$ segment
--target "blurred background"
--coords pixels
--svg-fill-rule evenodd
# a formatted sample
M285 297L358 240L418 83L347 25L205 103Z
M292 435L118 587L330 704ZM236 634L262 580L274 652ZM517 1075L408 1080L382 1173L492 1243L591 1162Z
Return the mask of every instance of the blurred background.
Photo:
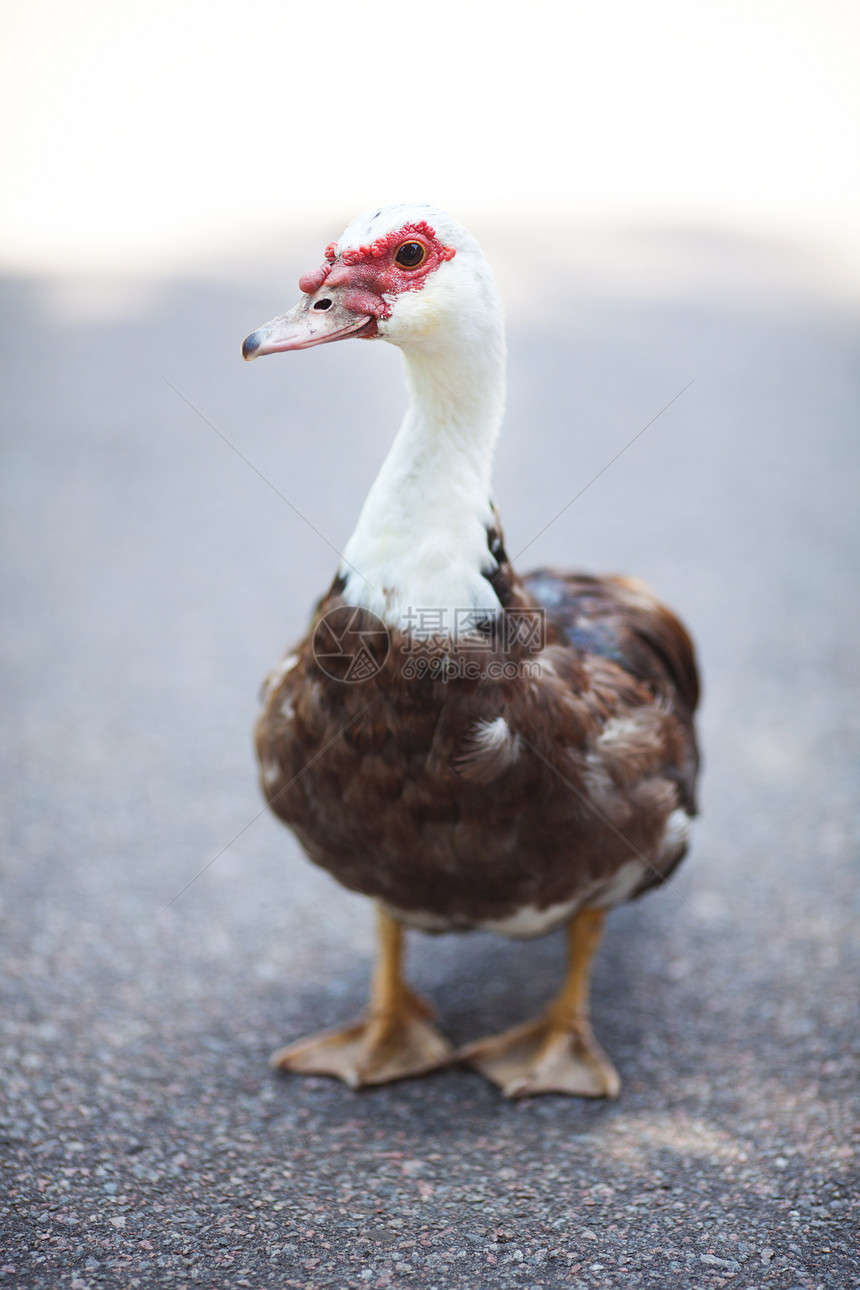
M438 3L420 12L383 0L364 13L348 2L259 4L246 10L195 0L138 7L86 0L71 6L37 0L4 14L2 257L7 269L56 273L113 271L126 275L212 269L227 256L252 259L271 245L283 250L290 227L335 227L368 205L415 196L455 210L467 221L497 225L682 224L788 240L828 253L856 286L860 182L856 165L858 16L847 0L696 4L657 0L648 9L620 0L603 5L534 3L527 13L512 3Z
M271 1142L296 1142L302 1116L362 1115L343 1089L266 1081L267 1050L362 1006L372 945L369 910L305 863L291 837L261 810L249 740L260 680L302 628L342 549L404 408L398 353L386 345L338 345L242 365L241 339L298 298L297 279L359 210L394 199L428 200L452 210L481 240L498 276L510 323L510 400L496 467L496 500L521 569L544 562L642 575L686 618L698 643L705 677L703 815L678 887L615 914L597 982L596 1028L620 1067L640 1156L605 1165L597 1109L577 1107L597 1135L593 1171L653 1171L688 1148L682 1116L746 1144L770 1194L769 1158L822 1182L843 1177L857 1017L857 598L860 18L849 0L753 0L568 3L303 4L30 0L0 14L0 105L4 599L3 941L14 1142L49 1141L60 1164L72 1140L148 1197L146 1175L181 1144L186 1180L203 1167L212 1115L237 1154L254 1155L263 1115ZM415 974L459 1040L524 1017L553 990L562 957L558 940L514 946L479 938L415 939ZM452 1071L428 1087L467 1124L503 1114L477 1080ZM120 1166L114 1148L145 1101L155 1125L140 1155ZM419 1135L428 1101L394 1091L385 1105ZM471 1168L468 1133L453 1147L444 1115L437 1132L451 1170ZM702 1148L698 1190L723 1187L720 1161ZM99 1111L84 1125L73 1108L93 1096ZM65 1074L55 1081L53 1055L62 1038ZM667 1104L682 1119L654 1129Z

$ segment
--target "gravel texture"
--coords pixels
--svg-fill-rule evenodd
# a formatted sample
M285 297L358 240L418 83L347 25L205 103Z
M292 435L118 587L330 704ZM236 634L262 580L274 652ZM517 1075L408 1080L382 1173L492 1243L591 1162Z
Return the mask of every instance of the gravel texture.
M697 382L527 550L520 568L547 560L647 577L693 626L705 673L703 818L676 885L614 914L596 972L594 1026L623 1076L622 1099L610 1105L551 1097L513 1105L465 1069L356 1095L333 1081L271 1075L266 1055L281 1042L352 1017L363 1005L373 942L370 909L305 863L291 837L260 809L248 739L259 681L301 626L338 557L165 383L164 376L337 548L343 545L403 406L397 355L384 345L340 345L242 367L241 337L293 301L295 274L278 266L243 288L225 281L172 283L116 318L100 284L5 283L5 568L2 961L2 1154L0 1284L25 1287L555 1287L846 1287L859 1285L856 1144L858 1027L857 736L857 317L823 295L774 287L797 266L731 242L694 245L691 255L729 269L687 285L602 294L573 272L552 279L561 304L528 327L513 314L509 414L495 478L510 553L517 553L693 375ZM537 1009L556 987L564 952L559 936L520 945L478 936L411 939L411 974L458 1042L512 1023Z

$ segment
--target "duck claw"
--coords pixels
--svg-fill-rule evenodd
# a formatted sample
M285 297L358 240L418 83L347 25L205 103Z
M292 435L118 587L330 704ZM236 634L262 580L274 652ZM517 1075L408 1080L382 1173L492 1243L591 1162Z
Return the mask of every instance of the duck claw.
M340 1079L353 1089L390 1082L423 1074L451 1064L456 1055L453 1046L427 1017L429 1009L416 996L411 996L406 1007L393 1016L370 1016L346 1027L311 1036L279 1050L271 1057L271 1065L277 1069L297 1073L330 1075Z
M457 1059L474 1068L499 1087L507 1098L521 1098L544 1093L555 1093L596 1098L616 1098L620 1090L620 1079L611 1062L595 1038L588 1022L581 1018L573 1026L559 1027L545 1017L467 1045L458 1052Z

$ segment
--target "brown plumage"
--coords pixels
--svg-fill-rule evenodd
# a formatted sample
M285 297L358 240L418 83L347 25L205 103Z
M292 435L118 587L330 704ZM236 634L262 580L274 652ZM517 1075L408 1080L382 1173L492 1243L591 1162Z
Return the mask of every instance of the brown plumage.
M314 640L320 624L342 614L349 628L341 641L346 657L353 658L362 635L380 634L376 618L344 605L336 584L318 606L309 632L293 653L295 665L268 680L256 735L266 797L276 814L296 831L309 856L347 887L383 902L410 924L465 929L509 917L526 906L541 910L577 899L594 903L604 886L631 857L640 858L644 871L631 896L660 881L679 862L684 848L662 846L669 817L678 807L693 815L696 756L692 717L698 696L691 640L675 617L640 582L539 570L520 582L506 564L506 609L535 610L535 640L516 641L524 614L507 634L503 623L490 638L479 633L452 646L432 641L419 648L400 633L391 633L387 658L378 653L374 675L351 684L334 679L315 657ZM503 720L510 732L502 742L477 738L482 726Z
M506 556L498 518L487 496L489 460L502 409L504 353L501 313L486 263L473 239L442 212L431 212L434 227L405 208L362 216L327 253L327 267L301 281L314 288L293 311L247 338L245 357L357 335L390 339L405 351L412 401L405 422L367 502L336 579L315 610L308 634L266 682L256 737L264 790L271 809L294 830L310 858L347 887L375 899L380 911L380 957L367 1018L341 1031L312 1037L277 1054L281 1069L330 1072L357 1086L421 1073L459 1057L515 1096L546 1091L615 1096L620 1082L587 1022L588 973L606 909L666 880L686 851L687 825L695 811L697 670L688 633L644 584L630 578L539 570L519 579ZM571 963L565 985L543 1018L454 1053L400 974L401 926L438 930L485 928L513 936L538 934L568 922Z

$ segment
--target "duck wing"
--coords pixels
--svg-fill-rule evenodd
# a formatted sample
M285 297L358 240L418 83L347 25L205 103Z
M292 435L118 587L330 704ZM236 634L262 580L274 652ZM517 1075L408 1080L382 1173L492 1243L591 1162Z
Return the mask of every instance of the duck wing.
M691 814L696 813L695 786L699 762L692 719L701 695L694 646L684 626L643 581L617 575L592 575L543 567L522 577L523 588L545 609L548 620L574 649L609 660L651 689L656 703L677 716L684 731L684 754L675 774L684 808Z

